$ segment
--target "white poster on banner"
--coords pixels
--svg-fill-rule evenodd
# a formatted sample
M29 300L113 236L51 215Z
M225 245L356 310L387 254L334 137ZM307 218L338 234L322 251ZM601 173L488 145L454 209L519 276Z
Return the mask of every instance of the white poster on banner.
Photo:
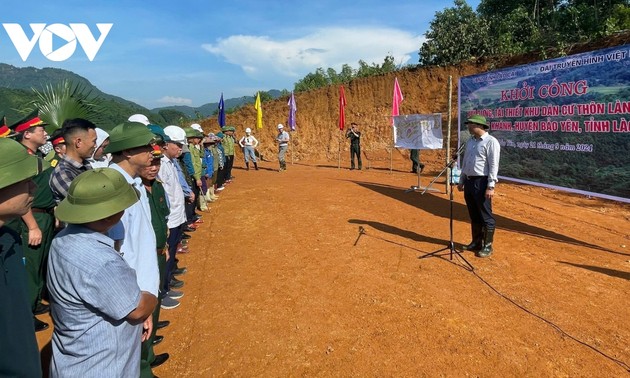
M433 114L424 115L418 114L397 116L393 117L394 121L394 145L396 148L417 149L443 149L442 123L441 125L442 116L441 113L435 113Z

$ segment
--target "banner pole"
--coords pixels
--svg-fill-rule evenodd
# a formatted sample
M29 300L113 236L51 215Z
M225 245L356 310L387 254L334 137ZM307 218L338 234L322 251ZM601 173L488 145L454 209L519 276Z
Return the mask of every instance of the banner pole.
M451 141L452 107L452 77L453 76L449 75L448 84L448 110L447 133L447 137L448 145L446 157L446 161L447 163L451 161ZM451 173L452 167L449 167L447 171L446 184L446 194L450 193L453 189L451 185Z

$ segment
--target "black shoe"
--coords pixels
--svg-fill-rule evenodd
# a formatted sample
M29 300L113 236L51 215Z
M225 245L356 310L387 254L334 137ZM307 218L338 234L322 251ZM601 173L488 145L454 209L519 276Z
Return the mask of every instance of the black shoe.
M179 275L185 274L187 272L187 268L183 267L185 268L180 268L176 269L171 273L176 276Z
M169 355L168 353L165 353L161 354L155 355L155 359L150 363L150 367L153 368L157 367L161 365L169 359Z
M35 315L41 315L46 313L49 312L49 305L45 304L41 303L38 303L33 313Z
M169 324L170 326L170 321L166 320L162 321L158 321L157 326L156 324L156 329L161 329L167 327Z
M172 278L169 284L169 287L172 288L179 288L183 287L184 283L183 281L179 280L175 279L177 278Z
M49 328L49 324L44 322L40 320L35 317L33 317L35 331L37 332L45 330Z
M153 346L157 345L163 341L164 337L165 336L158 335L157 334L153 340L152 344Z
M192 232L196 231L196 229L188 226L187 226L183 228L183 231L186 232Z
M183 232L182 239L189 239L192 237L188 234L184 233Z

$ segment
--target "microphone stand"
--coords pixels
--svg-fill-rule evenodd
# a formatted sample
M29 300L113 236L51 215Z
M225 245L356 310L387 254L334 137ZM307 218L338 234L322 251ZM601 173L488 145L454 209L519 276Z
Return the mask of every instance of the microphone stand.
M450 236L448 246L420 257L419 258L421 259L434 256L440 252L447 250L450 250L450 260L453 260L453 255L456 254L463 260L472 272L475 269L472 265L455 247L453 239L453 213L454 191L451 183L450 188L449 200L450 208L449 218L450 232ZM446 180L452 179L452 168L457 158L466 144L462 143L453 157L445 166L444 168L427 187L421 194L424 194L435 181L445 172L449 169L451 169L451 177Z

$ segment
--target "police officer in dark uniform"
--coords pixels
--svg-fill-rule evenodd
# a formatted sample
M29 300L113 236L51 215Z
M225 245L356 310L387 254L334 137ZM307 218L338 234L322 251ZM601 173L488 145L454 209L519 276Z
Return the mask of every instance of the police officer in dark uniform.
M360 148L360 143L361 133L358 129L358 125L353 122L350 128L346 134L346 138L350 138L351 170L355 169L355 164L354 159L356 155L357 158L358 170L362 170L362 164Z
M31 209L19 220L12 222L8 226L13 228L21 235L29 286L28 297L34 315L48 312L48 306L41 303L42 295L45 285L47 258L53 236L55 225L55 219L53 213L56 204L53 198L52 192L48 183L53 170L50 164L46 164L42 153L38 149L47 142L48 136L44 128L45 124L38 116L38 111L35 111L11 126L12 137L26 149L27 153L40 159L48 167L32 178L37 187ZM48 328L48 324L33 316L35 330L40 331Z

